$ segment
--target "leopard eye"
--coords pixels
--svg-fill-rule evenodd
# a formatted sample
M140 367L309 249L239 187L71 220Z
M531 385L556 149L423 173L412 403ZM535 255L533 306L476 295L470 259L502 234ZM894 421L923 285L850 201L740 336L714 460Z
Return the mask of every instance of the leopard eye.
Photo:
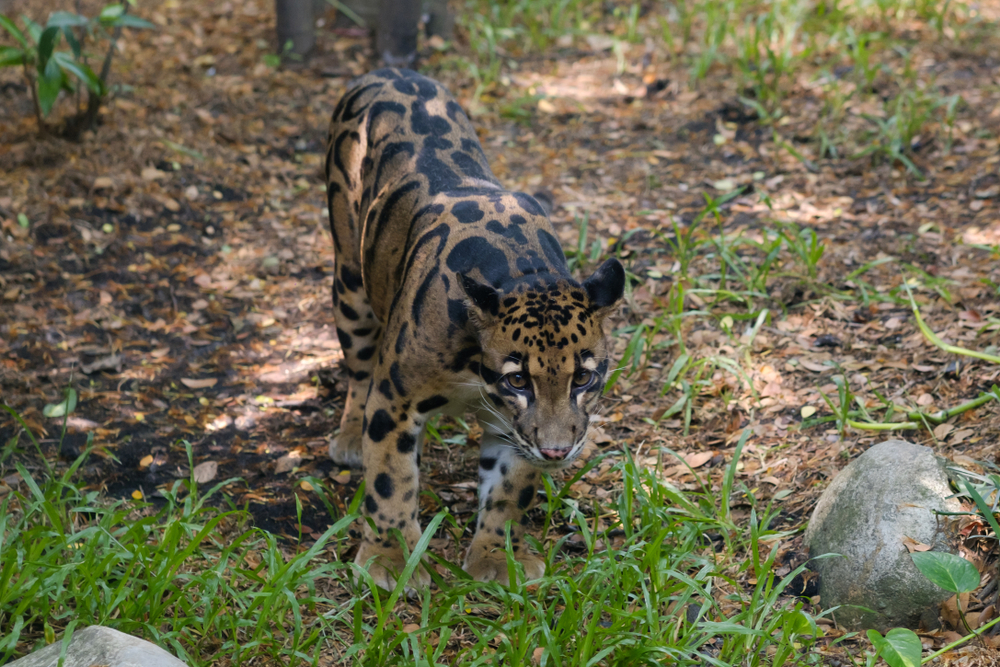
M585 387L592 383L595 377L595 373L589 370L581 369L576 372L573 378L573 383L575 387Z
M522 390L528 386L528 374L521 372L509 373L503 377L504 381L512 388L518 390Z

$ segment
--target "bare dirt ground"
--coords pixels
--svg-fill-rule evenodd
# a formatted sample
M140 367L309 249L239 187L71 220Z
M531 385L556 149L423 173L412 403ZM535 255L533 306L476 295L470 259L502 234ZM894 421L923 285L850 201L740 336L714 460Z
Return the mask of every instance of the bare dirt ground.
M338 426L345 384L331 311L332 253L321 174L328 117L349 80L371 67L369 41L347 31L322 33L317 56L304 66L275 70L262 61L273 49L273 5L262 0L170 0L138 9L158 30L128 34L113 70L114 93L97 131L79 144L37 135L29 98L16 69L0 73L0 398L15 409L40 438L48 458L70 462L92 437L96 449L83 474L111 496L147 495L189 473L184 441L191 442L195 464L216 462L215 481L236 477L224 490L268 531L307 539L333 521L302 478L332 479L343 509L357 487L360 475L343 473L326 458L328 439ZM636 280L614 328L655 323L674 280L675 258L661 235L671 235L670 215L687 225L731 182L753 187L722 207L721 224L727 233L758 234L776 221L811 227L826 246L815 281L777 270L759 304L773 314L750 345L741 344L745 309L691 301L716 317L690 319L683 331L689 353L730 358L741 365L751 386L718 369L699 390L688 435L680 418L659 419L679 394L659 395L678 348L667 344L616 384L594 433L594 451L631 451L642 465L664 465L663 474L684 490L699 482L661 447L686 456L704 481L716 483L743 428L753 429L738 479L763 501L782 491L785 527L801 527L830 477L883 435L850 430L844 439L830 423L800 430L805 405L830 414L819 393L836 394L832 376L842 372L860 396L879 394L927 410L959 404L1000 381L1000 368L947 356L924 340L905 304L866 299L849 274L869 262L892 257L862 275L869 287L886 296L915 275L924 316L935 331L956 344L979 349L998 345L1000 208L1000 36L968 44L926 39L913 60L963 99L947 152L939 134L914 154L923 182L896 165L860 158L803 162L773 142L772 132L738 103L739 84L721 71L692 90L683 69L657 49L633 44L619 73L616 55L586 45L520 61L520 68L477 100L453 52L424 51L424 72L445 81L472 116L498 178L511 189L548 193L554 204L553 219L567 248L577 245L577 216L589 215L588 239L621 256ZM463 519L472 513L476 448L432 443L424 457L425 515L444 502ZM911 431L905 436L966 464L996 458L1000 408L989 404L936 431ZM805 76L790 93L780 128L807 154L819 110ZM573 486L574 497L603 499L614 493L613 455ZM44 405L58 403L68 386L81 398L62 439L61 420L43 418ZM44 21L49 2L14 0L14 9ZM16 424L2 416L0 443L15 435ZM729 308L736 319L731 336L718 324ZM476 434L452 428L446 434L474 445ZM31 464L33 454L24 438L15 457ZM719 271L703 255L690 272ZM620 333L614 342L621 356L630 337ZM19 482L8 468L1 487ZM300 522L296 515L296 494L305 508ZM863 122L855 108L845 122Z

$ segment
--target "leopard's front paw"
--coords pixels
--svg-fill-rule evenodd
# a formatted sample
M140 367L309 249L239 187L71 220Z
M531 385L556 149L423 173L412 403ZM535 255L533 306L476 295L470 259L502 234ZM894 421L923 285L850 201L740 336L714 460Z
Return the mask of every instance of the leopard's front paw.
M335 463L354 468L362 468L362 419L346 418L342 420L340 432L336 437L331 440L329 447L329 455Z
M396 576L405 568L406 562L402 549L396 547L390 548L363 541L354 560L356 564L366 568L377 586L389 591L394 589L397 582ZM430 583L430 577L422 564L415 569L410 579L405 585L405 592L410 597L414 597L421 591L427 588ZM372 562L367 564L373 558Z
M328 452L330 457L337 464L353 468L358 468L362 467L362 458L361 437L352 438L342 433L330 441Z
M501 548L487 544L478 545L474 543L470 548L462 568L474 579L483 582L496 581L506 586L510 584L506 551ZM545 562L539 556L525 552L522 545L522 552L514 554L515 560L523 566L526 581L539 578L545 574Z

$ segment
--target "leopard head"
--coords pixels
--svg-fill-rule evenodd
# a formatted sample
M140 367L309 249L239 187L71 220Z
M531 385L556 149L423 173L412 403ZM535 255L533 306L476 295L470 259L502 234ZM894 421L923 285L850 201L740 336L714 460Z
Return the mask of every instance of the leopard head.
M518 287L506 293L461 274L458 279L467 296L470 320L476 328L482 353L481 376L486 388L484 405L494 416L492 427L503 431L521 456L540 468L555 469L568 466L582 451L590 419L602 394L609 365L607 341L603 331L603 322L623 295L625 271L617 259L609 259L581 284L565 278Z

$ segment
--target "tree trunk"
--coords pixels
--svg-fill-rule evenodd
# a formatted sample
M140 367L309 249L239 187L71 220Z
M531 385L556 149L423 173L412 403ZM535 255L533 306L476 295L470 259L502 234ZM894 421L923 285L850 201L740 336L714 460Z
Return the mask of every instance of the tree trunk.
M376 29L376 49L379 57L386 65L396 67L413 67L416 60L418 24L420 19L421 7L420 0L381 0L378 23Z
M309 55L315 46L315 24L313 11L314 7L313 0L276 0L278 52L285 58L303 59Z

